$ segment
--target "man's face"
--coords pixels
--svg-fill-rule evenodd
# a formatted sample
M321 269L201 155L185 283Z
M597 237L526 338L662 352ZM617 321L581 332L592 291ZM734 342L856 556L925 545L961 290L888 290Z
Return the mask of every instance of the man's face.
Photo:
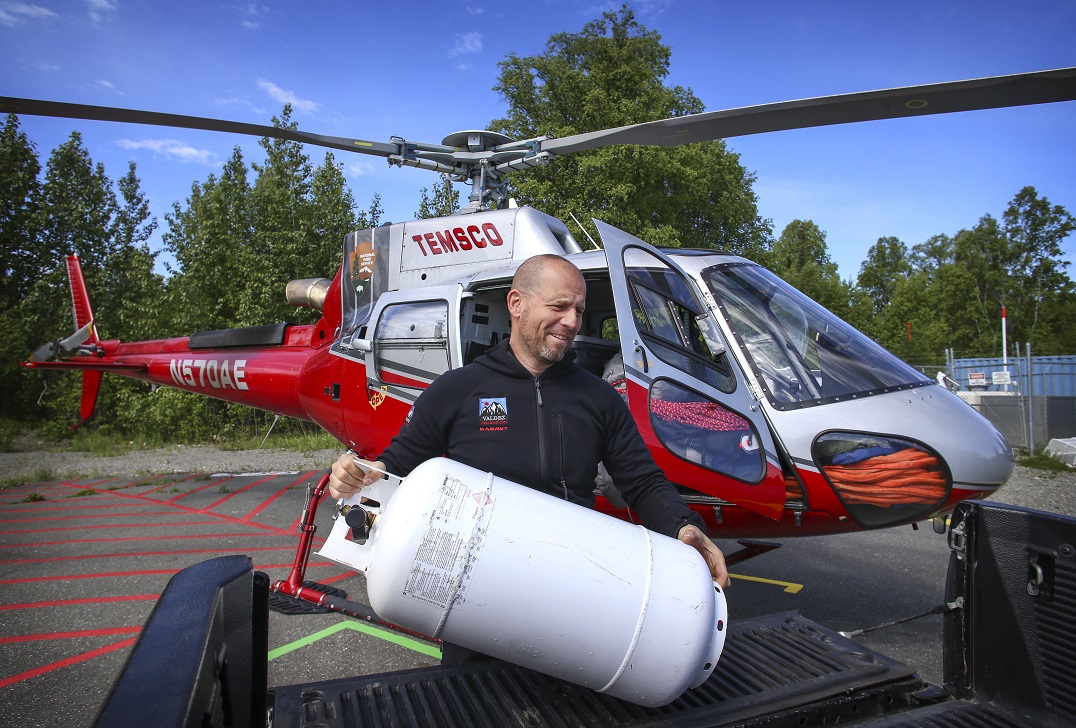
M531 359L531 364L543 369L562 360L581 328L586 292L585 284L577 270L559 265L550 265L543 272L540 285L536 291L528 295L521 295L519 299L519 318L513 330L513 344L519 343L519 347L513 347L517 356Z

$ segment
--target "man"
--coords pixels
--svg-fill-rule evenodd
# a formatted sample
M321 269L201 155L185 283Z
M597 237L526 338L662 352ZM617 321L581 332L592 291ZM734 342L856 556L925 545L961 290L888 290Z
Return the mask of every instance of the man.
M705 524L684 502L653 461L620 395L601 379L579 368L570 347L581 327L587 285L577 267L558 255L541 255L526 260L517 270L507 300L511 321L510 338L465 367L441 374L418 398L407 423L373 466L403 476L431 457L443 456L587 507L594 506L594 480L599 462L603 462L624 498L651 530L677 538L700 551L717 583L727 588L729 580L723 555L700 527ZM349 452L333 465L329 488L334 498L347 497L382 477L375 469L365 475Z

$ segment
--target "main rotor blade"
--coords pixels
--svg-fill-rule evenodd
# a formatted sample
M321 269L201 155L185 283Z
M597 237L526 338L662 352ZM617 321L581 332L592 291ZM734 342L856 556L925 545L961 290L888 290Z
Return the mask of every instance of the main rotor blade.
M119 122L223 132L282 139L342 150L385 157L400 154L400 147L395 144L315 134L292 129L284 129L270 126L164 113L17 98L0 97L0 113Z
M622 144L655 145L667 146L778 131L894 118L898 118L1076 100L1076 67L1054 70L813 98L677 117L543 141L540 150L558 155Z

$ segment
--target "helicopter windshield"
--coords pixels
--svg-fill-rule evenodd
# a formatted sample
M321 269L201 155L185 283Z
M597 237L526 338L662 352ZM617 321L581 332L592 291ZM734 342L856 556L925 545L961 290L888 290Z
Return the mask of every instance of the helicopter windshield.
M754 264L734 263L714 266L703 271L702 278L716 299L722 304L725 318L742 348L749 353L755 376L764 389L771 404L781 410L831 402L853 396L862 396L929 384L933 381L895 357L871 340L770 272Z

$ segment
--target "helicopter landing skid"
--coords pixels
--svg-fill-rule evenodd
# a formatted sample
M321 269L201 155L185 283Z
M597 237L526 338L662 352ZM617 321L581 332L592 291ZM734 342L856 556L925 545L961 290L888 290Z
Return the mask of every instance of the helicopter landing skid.
M740 563L780 548L782 544L772 542L745 540L738 540L737 542L742 548L725 556L726 565L730 566L734 564Z

